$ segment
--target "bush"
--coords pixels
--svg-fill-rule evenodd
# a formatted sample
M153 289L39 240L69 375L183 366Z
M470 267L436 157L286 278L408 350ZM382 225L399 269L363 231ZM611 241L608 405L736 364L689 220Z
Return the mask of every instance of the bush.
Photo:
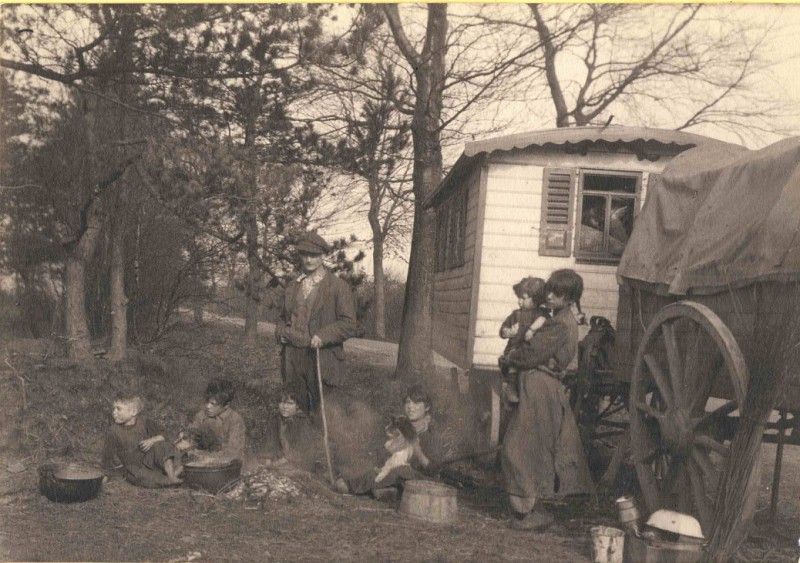
M405 292L405 282L391 278L387 278L385 286L386 292L386 317L385 321L386 335L385 340L391 342L399 342L402 314ZM358 295L360 307L363 311L359 319L359 324L364 328L364 338L377 339L374 330L375 323L373 302L374 280L370 279L364 281L358 289Z

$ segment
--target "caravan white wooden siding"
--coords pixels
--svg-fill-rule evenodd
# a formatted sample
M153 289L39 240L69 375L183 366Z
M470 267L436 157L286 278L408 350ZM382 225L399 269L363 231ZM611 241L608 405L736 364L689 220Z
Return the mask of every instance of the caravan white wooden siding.
M502 353L506 342L498 337L499 326L506 316L517 307L517 301L512 289L513 284L526 276L548 277L549 273L558 268L574 268L583 276L585 288L581 304L586 315L602 315L616 323L618 292L615 265L578 264L572 255L563 257L539 256L539 228L542 200L542 181L545 167L596 169L641 172L643 176L640 204L644 199L649 173L660 173L669 158L665 157L656 162L638 161L634 155L602 152L590 153L585 156L548 153L541 151L490 161L488 167L480 265L473 347L471 362L466 363L479 368L496 368L498 356ZM575 210L578 194L576 188L572 204Z
M433 306L433 348L441 355L459 366L468 366L471 353L471 341L469 337L471 329L472 300L478 218L479 212L481 169L478 165L471 176L462 180L468 200L465 230L464 265L440 272L435 275Z

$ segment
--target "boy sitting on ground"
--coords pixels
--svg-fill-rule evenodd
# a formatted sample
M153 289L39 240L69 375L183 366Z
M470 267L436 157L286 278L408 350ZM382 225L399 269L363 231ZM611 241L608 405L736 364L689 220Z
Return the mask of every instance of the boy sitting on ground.
M234 386L228 379L216 379L209 382L205 391L205 406L195 416L188 429L181 433L181 439L177 445L180 450L188 454L190 460L201 463L221 463L237 460L244 461L246 434L245 424L241 416L229 406L234 396Z
M286 387L280 392L278 406L278 416L276 422L271 457L265 462L268 467L280 467L288 465L295 469L299 469L309 471L313 470L321 445L319 433L309 417L300 406L306 404L300 391L294 388Z
M115 470L117 460L124 469L126 480L134 485L149 488L165 487L179 484L183 481L179 477L183 469L180 460L180 455L171 442L166 440L160 428L153 422L139 415L144 407L144 402L137 392L120 392L115 397L112 404L112 416L113 422L106 437L102 458L103 465L109 472Z

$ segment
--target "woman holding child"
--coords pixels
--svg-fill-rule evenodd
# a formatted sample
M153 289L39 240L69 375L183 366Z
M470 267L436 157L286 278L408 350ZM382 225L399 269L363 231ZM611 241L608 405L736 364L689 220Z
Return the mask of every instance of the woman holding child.
M553 314L533 336L528 345L510 352L507 358L510 366L519 370L519 404L511 413L504 437L501 455L503 475L511 507L515 515L512 528L524 530L543 530L553 522L553 518L536 505L537 499L569 494L592 493L593 484L583 452L579 434L569 403L567 391L559 377L576 356L578 348L578 326L571 310L572 303L578 303L583 291L583 279L573 270L564 269L553 272L546 284L547 303Z

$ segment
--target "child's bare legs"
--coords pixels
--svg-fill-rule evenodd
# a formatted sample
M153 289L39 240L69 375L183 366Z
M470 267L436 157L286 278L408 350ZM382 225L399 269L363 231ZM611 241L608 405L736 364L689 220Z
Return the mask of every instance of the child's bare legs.
M518 392L518 373L516 369L509 367L507 372L505 385L504 388L504 398L507 403L512 404L517 404L520 400Z
M182 464L178 461L173 460L173 458L167 458L164 463L164 469L169 482L175 484L179 484L183 482L179 477L183 470Z

